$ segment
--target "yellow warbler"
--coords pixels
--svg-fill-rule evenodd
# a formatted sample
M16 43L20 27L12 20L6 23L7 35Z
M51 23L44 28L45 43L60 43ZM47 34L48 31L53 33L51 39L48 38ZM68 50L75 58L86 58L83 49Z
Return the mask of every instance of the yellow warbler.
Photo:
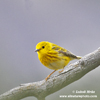
M50 69L54 70L51 74L46 77L45 80L46 80L56 71L60 69L63 69L63 70L58 72L60 73L64 70L64 67L72 60L76 59L80 59L81 57L80 56L76 56L69 51L53 43L46 41L41 41L43 42L39 42L36 46L36 50L34 51L38 53L38 57L40 61L42 64Z

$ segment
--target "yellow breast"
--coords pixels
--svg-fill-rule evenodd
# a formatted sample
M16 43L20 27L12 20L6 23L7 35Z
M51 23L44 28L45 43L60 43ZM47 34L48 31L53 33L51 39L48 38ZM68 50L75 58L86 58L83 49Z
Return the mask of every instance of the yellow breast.
M61 55L57 55L59 54L56 52L55 52L51 54L50 52L46 54L38 54L38 57L40 61L42 64L50 69L56 70L61 69L62 69L69 63L70 59L69 57Z

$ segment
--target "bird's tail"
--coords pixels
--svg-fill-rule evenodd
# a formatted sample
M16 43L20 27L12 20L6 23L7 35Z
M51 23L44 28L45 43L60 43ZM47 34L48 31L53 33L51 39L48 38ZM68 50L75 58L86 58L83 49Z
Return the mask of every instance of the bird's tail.
M81 59L82 57L81 56L77 56L77 59Z

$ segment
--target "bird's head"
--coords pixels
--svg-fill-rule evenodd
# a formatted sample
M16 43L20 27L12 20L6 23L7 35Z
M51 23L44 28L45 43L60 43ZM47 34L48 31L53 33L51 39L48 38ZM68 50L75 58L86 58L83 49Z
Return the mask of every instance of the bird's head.
M43 53L41 54L48 52L51 48L51 47L50 43L46 41L41 41L43 42L39 42L36 46L36 48L35 52L39 53Z

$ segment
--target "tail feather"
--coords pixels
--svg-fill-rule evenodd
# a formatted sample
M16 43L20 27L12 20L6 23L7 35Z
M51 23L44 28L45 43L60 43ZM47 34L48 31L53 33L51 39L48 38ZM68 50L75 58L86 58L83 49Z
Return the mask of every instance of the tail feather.
M77 56L77 59L81 59L82 57L81 56Z

